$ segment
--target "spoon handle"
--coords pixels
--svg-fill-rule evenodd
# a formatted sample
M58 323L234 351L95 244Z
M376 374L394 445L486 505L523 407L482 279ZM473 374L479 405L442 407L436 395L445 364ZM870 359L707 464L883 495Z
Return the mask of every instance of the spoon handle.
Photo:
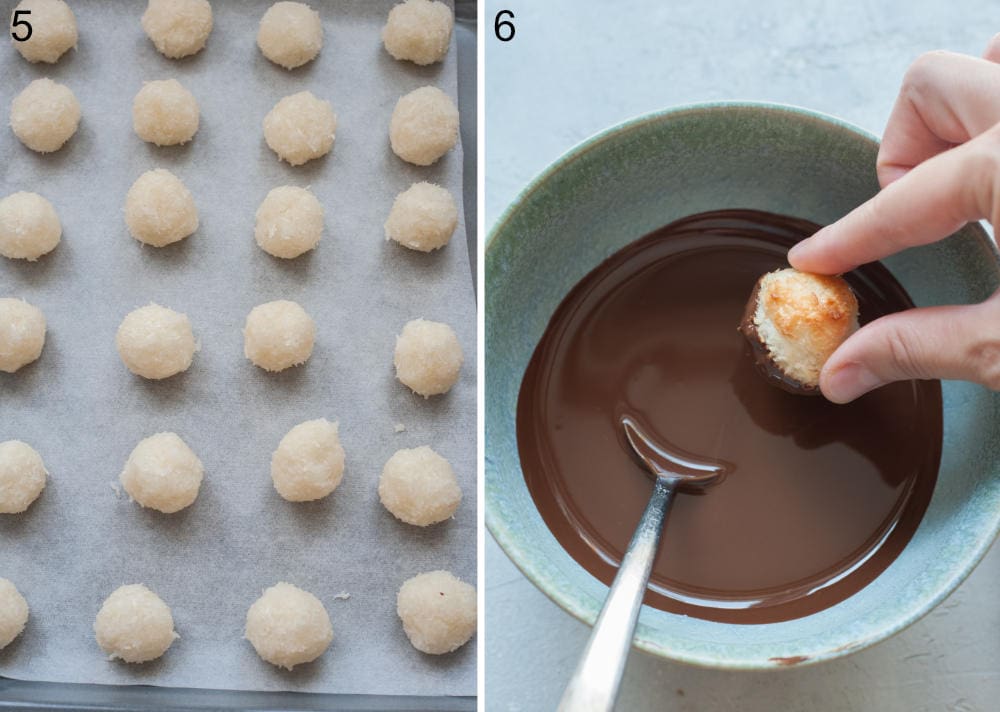
M560 712L610 712L613 708L653 563L658 550L666 514L672 498L673 488L662 478L657 478L653 493L630 543L578 666L565 691L558 708Z

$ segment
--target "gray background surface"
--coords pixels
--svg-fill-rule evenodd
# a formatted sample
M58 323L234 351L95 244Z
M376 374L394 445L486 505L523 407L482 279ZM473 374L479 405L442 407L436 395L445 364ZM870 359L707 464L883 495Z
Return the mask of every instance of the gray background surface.
M475 695L476 641L448 656L425 656L411 647L395 614L395 592L405 578L442 567L470 582L476 581L475 310L463 221L449 247L433 254L416 254L384 240L382 225L395 195L419 179L442 183L462 200L462 154L460 146L428 169L404 164L388 147L388 121L398 96L428 83L456 96L455 47L443 64L422 68L394 61L381 47L379 32L393 0L314 3L324 20L325 47L316 61L290 73L266 60L255 46L255 28L270 0L214 2L215 28L203 53L177 62L159 56L138 25L144 3L75 0L81 45L54 66L28 65L5 39L0 40L0 106L5 115L12 97L33 79L46 75L73 88L83 108L80 130L61 151L43 157L24 148L5 126L0 133L0 194L29 189L49 197L63 220L63 243L37 264L0 260L0 294L24 297L47 312L50 335L41 359L13 375L0 374L0 440L21 438L39 449L51 474L48 488L25 515L0 517L0 575L14 581L31 604L32 617L23 637L0 652L0 675L34 680L378 694ZM242 637L245 612L263 588L284 579L316 594L327 605L337 637L321 659L288 673L262 662ZM452 462L465 497L453 521L422 530L398 522L380 505L375 487L383 464L397 448L429 444ZM200 496L190 508L171 516L141 509L110 487L137 441L163 429L177 431L201 458L207 471ZM103 599L122 583L144 582L171 605L180 640L159 660L139 667L109 662L94 642L91 626ZM343 483L333 495L316 503L291 504L277 496L269 479L270 454L293 425L318 416L338 421L348 461ZM153 300L188 314L202 346L189 372L155 383L131 376L115 354L114 332L126 312ZM128 235L121 212L126 192L138 174L157 166L173 170L194 193L202 225L188 240L159 250L141 245ZM393 339L406 321L419 316L451 323L467 357L459 382L447 396L424 400L393 379ZM317 321L317 345L306 366L268 375L243 357L241 328L247 312L258 303L281 298L298 300ZM279 98L305 88L332 102L338 115L337 140L330 155L296 168L279 161L262 140L261 120ZM317 250L295 260L279 262L253 243L254 212L268 190L283 183L310 187L326 208L325 234ZM197 96L202 124L191 144L162 149L142 142L132 133L130 103L144 80L176 77Z
M589 3L560 0L533 2L486 2L486 224L489 229L524 185L566 150L597 131L628 118L676 104L721 99L747 99L791 103L834 114L880 135L907 65L923 51L944 48L978 55L1000 26L1000 6L986 0L887 2L864 0L781 2L706 1ZM966 582L928 617L876 648L816 667L765 674L698 670L634 653L625 676L619 710L803 711L808 710L968 711L997 709L1000 698L1000 549L995 547ZM590 632L535 589L487 535L487 709L512 711L553 710ZM517 33L513 42L501 43L492 36L493 18L501 8L514 11Z

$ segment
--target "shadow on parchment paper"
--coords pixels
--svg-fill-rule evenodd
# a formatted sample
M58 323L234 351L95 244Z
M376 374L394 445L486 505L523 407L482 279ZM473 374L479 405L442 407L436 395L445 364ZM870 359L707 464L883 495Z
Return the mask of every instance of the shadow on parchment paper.
M244 357L244 369L253 369L244 372L249 380L258 388L269 389L272 394L278 393L287 400L287 396L296 394L309 387L309 371L310 364L324 359L326 355L324 351L323 344L318 336L309 359L306 363L290 367L278 372L269 372L255 365Z
M277 269L288 275L293 277L302 282L307 280L311 269L316 251L326 241L333 240L327 233L328 229L324 226L323 235L317 247L295 258L282 258L274 256L266 252L257 245L256 241L253 243L258 254L255 263L255 277L264 278L270 270Z
M143 151L148 166L147 170L165 168L176 174L181 181L185 180L185 167L189 165L191 153L195 150L194 146L199 143L212 140L206 134L205 126L201 122L195 135L190 141L178 145L160 146L140 139L133 130L127 139L141 145L135 149ZM138 178L140 174L137 174L134 179Z
M271 162L277 164L280 170L284 171L287 179L282 183L278 183L274 185L282 185L309 186L320 183L324 179L325 167L328 162L335 161L338 149L336 139L334 145L328 153L318 158L312 159L303 164L293 166L279 157L268 145L262 134L259 145L259 163ZM264 117L260 117L262 122Z
M438 280L449 274L452 268L441 252L448 249L448 245L428 253L408 248L389 239L382 239L382 259L389 265L388 269L402 272L415 283L424 283L434 280Z
M395 516L381 503L380 499L376 498L371 503L373 515L386 522L384 526L390 526L393 530L393 535L412 542L416 542L418 546L433 549L444 544L445 539L452 534L449 529L453 524L454 516L442 522L426 526L415 526L402 521Z
M211 57L212 53L213 43L210 35L209 40L203 48L195 54L178 59L168 58L159 52L153 43L144 32L136 32L133 44L133 51L139 62L145 60L161 62L162 70L158 74L147 77L143 81L150 81L170 78L172 68L182 68L186 70L192 70L198 67L202 62L207 61L211 63L211 59L205 60L206 55ZM140 87L136 87L137 92Z
M460 385L461 377L456 385L446 393L426 398L414 392L397 379L394 365L390 362L387 378L393 387L392 401L396 406L405 404L426 414L428 418L440 422L447 417L451 406L451 397L454 389ZM470 367L467 363L463 365L463 369ZM394 408L393 412L398 412Z
M297 92L291 88L291 82L309 80L315 72L317 67L320 63L317 58L290 70L273 62L265 56L257 44L255 35L252 43L248 43L248 48L252 48L253 57L247 56L246 60L253 63L253 71L269 73L265 81L279 83L289 83L290 87L283 97ZM319 53L334 51L328 45L329 41L329 33L324 33L324 46ZM319 91L313 91L319 98L330 100L329 96L320 95ZM329 83L320 86L325 91L329 90ZM300 90L309 90L307 86Z
M79 88L74 86L72 81L67 81L66 77L77 75L82 71L88 74L95 71L96 64L90 45L85 42L79 42L76 47L72 48L54 64L41 62L35 63L25 63L27 67L34 75L33 79L48 78L60 83L64 83L72 89L79 100L81 96ZM84 122L88 113L87 106L83 106ZM23 87L18 87L15 92L20 92ZM10 8L16 3L10 3Z
M0 372L0 405L1 407L8 396L21 396L38 388L40 380L45 378L45 370L53 364L60 362L57 337L52 334L51 324L47 324L44 347L38 359L21 367L14 373ZM35 304L37 306L44 309L41 305Z
M432 668L437 671L445 671L454 666L463 664L475 659L478 645L477 635L473 635L469 642L462 646L457 650L450 653L435 655L426 654L414 648L406 635L402 625L397 625L394 630L393 641L401 651L405 649L409 655L418 661L420 665Z
M127 663L121 660L108 660L109 665L117 666L119 670L128 675L136 683L155 677L162 673L163 668L167 663L170 655L184 654L182 650L179 654L175 648L183 646L183 637L175 639L167 653L159 658L140 664ZM96 652L101 653L99 647Z
M191 259L190 255L192 250L190 246L193 240L204 239L203 228L200 224L198 229L191 235L179 241L160 247L156 247L136 240L125 226L125 235L132 244L132 248L140 250L144 259L154 260L167 267L177 269L187 265Z
M0 648L0 668L4 665L15 658L19 649L27 644L23 643L26 635L30 634L31 622L30 617L24 631L19 635L5 647Z
M288 520L295 525L297 535L304 535L312 540L320 538L328 532L331 523L335 523L343 520L345 511L349 506L344 504L345 496L338 497L336 491L330 495L317 500L305 502L292 502L285 500L278 495L268 477L267 483L270 488L266 495L270 498L279 497L278 505L287 513Z
M329 666L330 659L337 656L340 651L336 650L343 642L335 629L334 638L326 653L310 663L301 664L296 666L290 671L271 664L263 660L254 652L254 663L258 668L262 675L270 680L275 684L283 686L287 689L295 689L295 685L303 685L323 676L327 676L333 674ZM250 647L249 642L244 643Z
M391 76L401 67L406 71L407 75L413 79L412 86L407 92L428 85L437 86L444 67L444 62L436 62L432 64L421 66L409 61L403 61L397 60L390 55L379 37L379 41L371 44L379 70Z
M428 182L440 185L446 182L444 178L450 161L456 160L454 156L455 150L450 150L437 161L429 166L418 166L403 160L392 151L388 133L388 118L386 124L386 138L381 157L382 165L378 168L386 177L386 183L393 186L396 193L402 192L416 182ZM391 206L391 202L385 206L383 221L388 215Z
M189 396L190 385L197 373L191 373L199 368L198 361L198 353L196 352L192 364L187 370L166 378L157 380L144 378L134 374L129 373L134 385L138 387L144 395L155 401L160 407L185 401Z
M24 539L36 538L40 536L48 537L50 533L45 531L42 523L49 514L48 510L50 506L60 506L56 503L49 504L54 496L46 492L52 485L51 477L45 488L35 501L24 512L16 514L0 514L0 538L6 545ZM0 436L0 440L7 439ZM4 571L0 570L1 577Z
M57 175L73 166L90 162L96 153L95 133L88 127L85 116L81 121L76 133L59 149L50 153L39 153L32 150L17 140L17 147L21 154L18 159L37 164L41 170L37 184L44 187L44 179L50 175Z
M51 279L56 279L61 272L64 278L70 269L72 246L74 239L72 234L68 235L63 225L61 241L53 251L40 257L36 261L21 260L6 260L7 273L15 275L13 278L23 284L29 284L33 286L43 286ZM13 296L17 298L17 294L3 293L4 297ZM39 191L44 197L44 185ZM4 291L9 293L9 287L5 287Z
M120 516L136 517L146 529L177 545L193 540L197 537L197 528L192 525L192 521L197 521L197 517L205 517L211 512L218 510L222 505L215 495L211 480L224 478L225 474L206 469L203 481L195 501L187 507L177 512L169 514L145 507L134 501L122 488L116 498L129 510ZM128 556L135 555L131 551Z

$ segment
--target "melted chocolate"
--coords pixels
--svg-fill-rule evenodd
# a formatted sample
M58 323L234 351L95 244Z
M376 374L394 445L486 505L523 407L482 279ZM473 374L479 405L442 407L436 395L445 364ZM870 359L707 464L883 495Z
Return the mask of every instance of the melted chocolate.
M750 346L736 329L757 278L785 264L786 249L818 227L797 219L750 211L721 211L688 217L644 237L611 256L573 288L556 311L531 360L522 383L517 410L518 445L526 483L543 518L563 547L588 571L609 584L652 490L651 477L630 453L619 421L624 413L638 416L655 437L701 459L729 463L727 478L702 493L676 496L645 602L671 612L734 623L766 623L804 616L835 604L861 589L887 567L912 537L933 491L940 457L942 433L941 392L938 381L901 382L881 388L846 406L794 395L773 387L757 372ZM845 276L858 297L863 322L913 305L885 268L874 263Z

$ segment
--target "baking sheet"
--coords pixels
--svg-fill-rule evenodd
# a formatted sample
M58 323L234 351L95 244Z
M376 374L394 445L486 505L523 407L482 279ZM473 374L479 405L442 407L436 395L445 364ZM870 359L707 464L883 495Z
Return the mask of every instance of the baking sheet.
M51 474L47 490L25 515L0 517L0 575L13 580L31 604L32 617L23 636L0 653L0 674L15 679L251 690L288 690L362 694L475 695L476 640L448 656L425 656L411 647L395 614L395 592L405 578L442 567L472 583L476 578L475 310L463 218L448 248L427 256L383 241L382 224L395 195L419 179L448 186L462 211L462 153L459 147L429 169L410 166L392 155L387 138L388 119L399 95L431 83L456 96L455 47L443 64L427 68L396 62L383 51L378 34L392 0L314 3L324 18L325 44L318 60L291 73L266 61L255 46L255 26L270 2L212 2L216 24L205 51L182 61L167 60L157 53L138 25L144 3L75 1L81 46L54 66L28 65L5 40L0 51L0 103L4 108L31 79L47 76L71 86L83 108L79 133L59 152L43 157L24 148L7 129L0 133L0 192L35 190L52 200L63 222L63 243L36 264L0 260L0 294L22 297L44 309L50 329L42 358L12 376L0 373L0 440L19 438L39 449ZM286 580L320 596L330 613L336 638L325 656L290 673L263 663L242 636L246 610L265 587ZM398 448L428 444L452 462L465 496L454 520L426 530L397 522L378 502L377 479L385 460ZM207 476L195 505L173 516L142 509L111 486L138 440L164 429L178 432L203 460ZM145 582L171 606L180 638L162 659L139 667L108 661L93 640L92 622L104 598L121 583ZM269 479L270 454L291 426L316 416L338 420L348 462L343 483L326 501L293 505L276 496ZM151 300L189 314L202 347L189 371L163 382L147 382L128 373L114 350L114 332L125 313ZM194 193L202 223L193 237L162 250L141 246L128 235L121 212L125 194L136 176L158 166L174 171ZM424 400L393 380L392 353L396 333L415 316L444 321L453 326L466 354L461 379L447 396ZM268 375L243 358L241 325L253 305L281 297L300 302L317 321L317 347L306 366ZM306 88L331 101L339 117L336 143L330 156L295 168L279 161L262 140L261 120L279 98ZM318 250L288 263L272 258L254 245L254 212L268 190L283 183L310 187L326 208L326 230ZM199 133L186 147L158 148L142 142L131 131L131 101L144 80L175 77L196 95L202 111Z

